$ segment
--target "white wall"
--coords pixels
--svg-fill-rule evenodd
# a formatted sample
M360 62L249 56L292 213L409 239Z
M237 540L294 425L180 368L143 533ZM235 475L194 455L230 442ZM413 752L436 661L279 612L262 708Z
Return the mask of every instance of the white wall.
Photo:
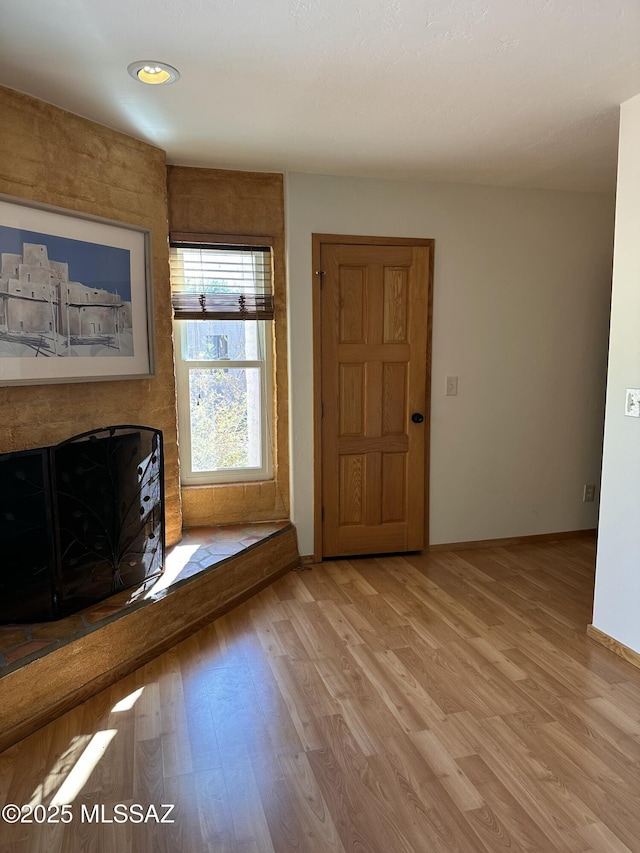
M612 637L640 653L640 419L625 417L625 388L640 388L640 95L622 105L621 116L612 303L601 505L593 625Z
M596 194L521 190L288 174L285 181L288 249L292 466L292 517L297 525L301 555L313 552L312 294L311 239L312 232L435 238L434 315L431 429L430 544L593 528L597 522L597 504L582 503L582 484L599 482L602 437L613 230L613 198ZM446 375L459 375L458 397L444 397Z

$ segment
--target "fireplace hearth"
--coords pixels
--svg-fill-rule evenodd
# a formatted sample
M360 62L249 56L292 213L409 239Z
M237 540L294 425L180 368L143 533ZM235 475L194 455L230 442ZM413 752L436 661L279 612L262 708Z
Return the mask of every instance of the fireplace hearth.
M54 620L74 612L163 572L165 544L163 447L161 431L146 426L120 425L83 433L55 446L0 455L0 624Z

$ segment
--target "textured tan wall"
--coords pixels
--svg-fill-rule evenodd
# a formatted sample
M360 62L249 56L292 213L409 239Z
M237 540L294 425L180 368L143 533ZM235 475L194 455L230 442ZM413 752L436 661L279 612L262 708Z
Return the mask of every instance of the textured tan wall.
M276 316L274 327L274 374L276 392L274 396L274 480L260 483L209 486L185 487L182 492L184 527L248 520L287 519L289 512L288 396L284 197L283 178L281 174L232 171L175 166L169 166L167 171L170 231L240 236L269 236L273 239L274 262L274 289Z
M0 453L55 443L82 431L117 423L144 423L163 429L165 440L167 542L178 541L182 532L177 450L177 435L167 239L166 165L164 152L152 146L6 88L0 87L0 193L74 210L148 228L152 231L152 269L155 307L156 379L0 387Z

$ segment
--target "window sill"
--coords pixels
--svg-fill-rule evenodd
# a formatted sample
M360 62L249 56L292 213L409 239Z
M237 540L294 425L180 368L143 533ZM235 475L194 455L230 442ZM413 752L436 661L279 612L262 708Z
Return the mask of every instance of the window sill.
M224 482L202 483L182 483L180 487L183 492L191 490L227 489L238 488L275 483L275 477L261 478L242 480L237 480Z

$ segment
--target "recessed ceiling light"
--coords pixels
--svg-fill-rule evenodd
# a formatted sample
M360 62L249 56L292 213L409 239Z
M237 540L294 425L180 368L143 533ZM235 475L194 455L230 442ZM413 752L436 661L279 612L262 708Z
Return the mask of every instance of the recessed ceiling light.
M131 76L144 83L152 85L169 84L174 82L179 79L180 75L177 69L165 63L152 60L144 60L131 63L128 67L128 71Z

